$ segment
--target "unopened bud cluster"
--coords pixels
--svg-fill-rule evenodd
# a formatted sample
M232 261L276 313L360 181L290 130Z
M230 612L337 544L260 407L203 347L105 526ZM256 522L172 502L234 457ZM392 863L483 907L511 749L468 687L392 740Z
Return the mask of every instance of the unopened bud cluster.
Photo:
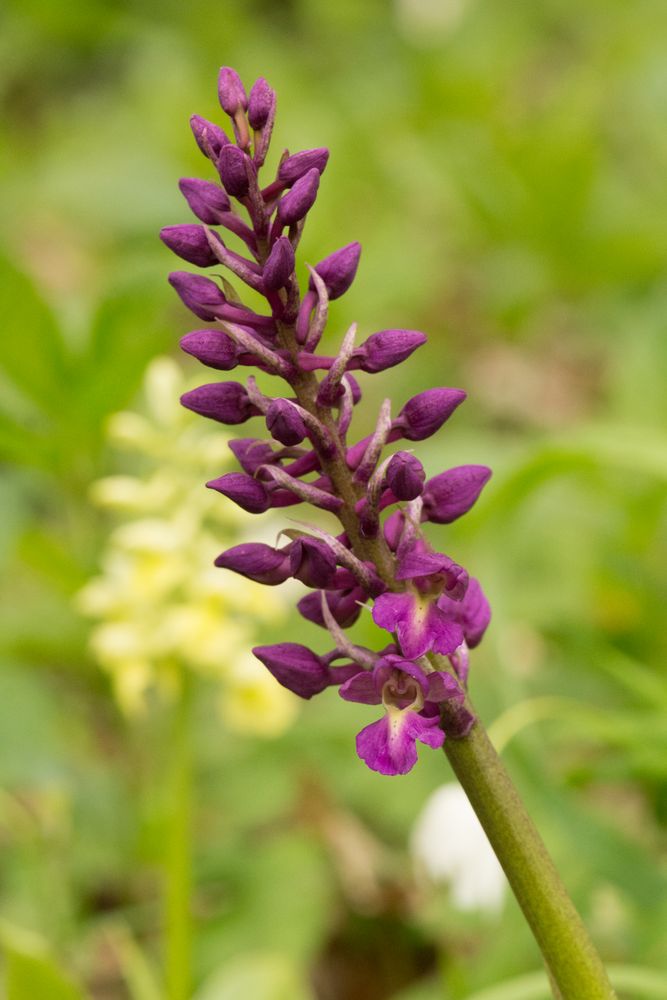
M384 774L406 773L417 760L416 741L439 748L446 736L464 737L475 720L464 704L469 650L481 640L491 613L479 583L449 557L432 550L421 530L421 523L447 524L464 514L475 502L491 471L484 466L460 465L427 480L420 460L407 448L386 456L385 448L394 442L423 440L436 433L466 397L460 388L429 388L414 396L392 417L390 399L383 402L373 434L352 444L349 439L353 411L362 394L353 372L380 373L404 361L427 340L418 330L392 329L375 332L358 343L354 324L346 333L336 356L317 353L328 318L329 302L345 293L355 278L361 247L351 242L309 269L309 283L303 295L295 272L296 254L306 218L313 206L330 153L323 148L283 154L274 179L260 182L275 119L276 95L264 79L257 80L248 95L236 71L224 67L219 76L219 101L231 124L231 135L197 115L190 120L195 140L217 174L217 180L181 179L180 189L200 224L174 225L161 230L164 243L186 262L204 268L220 265L264 298L262 313L243 305L229 283L180 270L169 278L185 305L207 325L184 335L181 348L212 369L225 372L247 367L282 378L287 387L283 397L264 396L251 374L243 381L214 380L182 396L183 405L221 424L240 425L254 418L264 422L270 438L242 437L229 443L242 471L222 475L206 484L252 514L305 503L330 512L341 523L330 533L314 526L285 532L286 544L245 543L220 554L215 565L272 587L294 577L312 589L297 605L302 616L326 629L333 647L321 655L295 642L259 647L253 651L280 683L306 699L334 685L343 699L384 706L384 716L357 734L357 752L370 767ZM357 620L363 605L371 606L374 622L388 632L386 647L376 652L351 643L344 631ZM220 230L241 239L243 254L227 247Z

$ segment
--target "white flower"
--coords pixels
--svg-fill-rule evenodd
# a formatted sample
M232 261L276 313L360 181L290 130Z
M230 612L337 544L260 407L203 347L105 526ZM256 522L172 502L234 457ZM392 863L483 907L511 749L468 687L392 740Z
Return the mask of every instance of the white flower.
M499 912L502 906L506 885L505 875L463 790L458 784L445 784L436 790L427 801L413 828L410 841L410 850L417 865L435 883L444 882L449 884L453 906L464 911L477 910L494 914Z

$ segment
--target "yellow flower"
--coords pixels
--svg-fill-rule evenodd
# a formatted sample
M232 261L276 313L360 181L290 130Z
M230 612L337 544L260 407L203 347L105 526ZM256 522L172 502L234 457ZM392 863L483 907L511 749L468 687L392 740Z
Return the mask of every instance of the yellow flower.
M102 559L101 574L90 581L76 597L80 611L98 620L91 633L91 650L110 676L119 705L129 715L145 710L150 696L169 697L176 691L178 665L215 679L220 685L220 705L223 718L230 727L272 737L289 726L297 710L297 698L281 687L250 654L255 621L276 621L285 615L285 603L276 592L213 567L212 561L217 552L241 540L252 518L202 486L212 469L224 470L231 458L225 433L216 425L208 425L178 404L179 395L186 389L178 366L169 358L157 358L148 367L144 387L145 408L143 413L124 412L113 415L108 426L111 442L144 466L135 474L112 475L96 482L90 489L94 503L114 511L121 520L110 536Z

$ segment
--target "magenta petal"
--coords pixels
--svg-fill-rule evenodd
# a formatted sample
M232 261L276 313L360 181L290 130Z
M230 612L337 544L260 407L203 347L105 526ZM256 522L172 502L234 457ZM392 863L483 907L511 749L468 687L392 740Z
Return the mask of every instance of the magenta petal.
M376 689L381 691L384 684L395 670L408 675L418 682L425 698L428 692L428 685L427 676L417 664L393 653L386 653L377 663L373 672Z
M436 671L428 675L428 701L433 702L440 702L452 699L459 700L463 700L464 695L454 677L443 671Z
M398 623L405 615L409 614L411 604L414 599L411 594L405 593L386 592L375 600L372 610L372 617L376 625L389 631L394 631Z
M436 717L426 717L414 712L408 712L409 719L407 724L410 728L410 732L413 738L434 749L438 749L442 747L445 739L445 734L440 725L440 720Z
M340 696L346 700L367 704L381 704L382 698L375 684L373 672L367 671L361 671L341 685L339 692Z
M385 717L366 727L357 735L356 742L357 753L369 768L382 774L391 776L408 773L417 761L417 752L415 741L418 740L434 748L441 747L445 738L437 717L426 718L410 710L389 712Z
M442 613L435 604L429 601L423 601L416 595L408 592L400 593L387 592L376 599L372 613L373 619L377 625L397 634L402 655L412 661L430 650L446 654L453 652L464 638L461 626Z
M447 655L454 652L463 640L463 629L458 623L450 621L440 610L438 606L434 604L429 609L428 623L431 639L430 649L437 653Z
M462 627L465 640L471 649L480 643L491 617L491 609L479 583L475 578L470 578L466 592L462 600L457 601L444 594L439 597L437 605L440 610L449 620L460 623Z

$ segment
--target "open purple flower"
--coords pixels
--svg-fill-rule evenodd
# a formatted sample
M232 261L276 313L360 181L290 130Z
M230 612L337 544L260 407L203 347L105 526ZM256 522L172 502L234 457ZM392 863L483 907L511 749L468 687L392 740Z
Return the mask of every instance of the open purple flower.
M463 597L468 585L468 574L447 556L432 551L423 539L416 539L399 549L395 580L408 582L407 590L400 592L386 592L377 599L373 608L373 619L377 625L397 634L400 649L407 658L414 659L430 651L446 655L452 654L464 639L463 630L456 614L452 610Z
M439 705L448 700L459 706L465 697L456 681L450 674L443 672L426 673L415 663L394 654L389 654L379 659L372 671L363 671L352 677L341 686L338 694L346 700L385 706L385 716L365 728L357 735L357 752L370 768L385 775L406 774L417 761L416 741L437 749L442 746L446 735L440 726Z

